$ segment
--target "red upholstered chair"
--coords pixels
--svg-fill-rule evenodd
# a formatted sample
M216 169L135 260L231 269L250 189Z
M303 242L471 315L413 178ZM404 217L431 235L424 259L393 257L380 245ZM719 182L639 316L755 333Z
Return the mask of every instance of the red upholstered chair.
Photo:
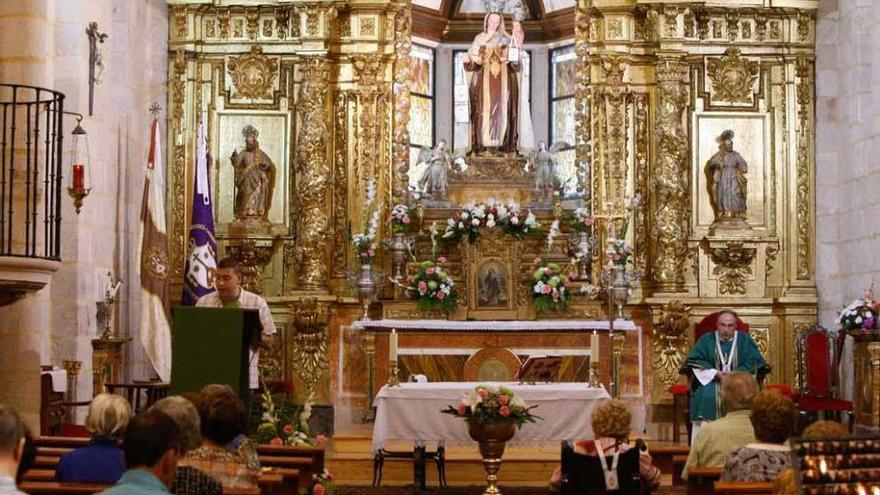
M807 334L801 334L798 339L799 369L799 383L800 393L794 396L801 414L807 414L821 412L831 412L839 416L843 411L850 415L849 427L852 427L852 416L853 406L852 402L833 397L833 382L834 360L831 355L833 342L827 332L819 328Z
M673 423L673 431L674 441L678 442L678 419L681 414L678 409L681 402L685 405L683 413L688 436L688 442L690 442L691 430L691 424L689 416L689 408L690 396L696 383L691 368L685 365L680 369L680 373L686 376L688 382L686 386L678 384L674 385L669 388L669 392L673 395L673 412L674 416ZM694 344L705 334L716 330L718 319L722 312L716 312L705 316L694 328ZM737 331L749 333L749 325L737 316ZM764 377L770 372L770 367L766 366L758 371L757 377L758 383L762 385Z

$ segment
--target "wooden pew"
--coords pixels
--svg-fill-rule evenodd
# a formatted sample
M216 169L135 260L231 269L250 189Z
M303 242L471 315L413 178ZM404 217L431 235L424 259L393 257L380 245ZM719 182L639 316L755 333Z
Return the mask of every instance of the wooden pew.
M72 449L84 446L91 440L89 438L73 437L45 436L37 436L34 440L35 445L39 448L41 447L52 448L65 448Z
M744 494L773 495L775 483L771 482L727 482L717 481L714 485L714 490L716 494Z
M681 486L686 484L681 476L683 469L687 462L688 456L686 455L677 455L673 457L673 463L672 482L673 486Z
M687 456L689 453L689 447L685 445L667 442L647 442L654 466L658 467L663 474L675 475L675 458L678 456Z
M92 495L104 491L113 485L100 484L78 483L42 482L32 481L24 481L19 485L19 489L31 495ZM223 495L261 495L261 489L257 487L252 488L223 488Z
M721 476L723 468L719 467L694 467L688 470L687 491L687 495L710 495L714 493L714 488L713 484L719 480Z
M280 469L296 470L298 474L298 482L300 487L306 487L312 481L312 476L322 473L324 469L325 453L323 448L315 447L281 446L258 444L256 447L261 465L265 467Z

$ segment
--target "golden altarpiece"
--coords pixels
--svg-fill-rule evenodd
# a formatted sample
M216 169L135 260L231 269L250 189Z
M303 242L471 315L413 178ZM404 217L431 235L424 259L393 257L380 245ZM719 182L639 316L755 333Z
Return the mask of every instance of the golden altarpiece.
M676 380L694 322L722 307L739 310L773 369L771 383L796 382L795 336L816 322L815 255L814 50L817 0L746 0L716 1L580 0L577 5L525 24L526 38L543 39L545 23L570 26L575 58L576 175L588 193L587 205L602 224L624 216L626 199L640 193L645 200L628 230L641 278L634 286L625 313L640 326L641 337L624 344L641 348L644 359L623 359L623 393L651 405L670 401L666 388ZM356 268L349 235L364 229L363 204L368 181L376 180L384 214L379 236L389 237L388 210L408 199L410 80L410 53L414 26L446 22L403 0L295 1L291 0L169 0L168 162L169 166L168 224L175 281L182 281L194 162L195 130L200 119L206 124L211 156L218 246L245 266L246 286L266 296L283 334L277 347L260 361L268 378L294 380L300 402L311 388L317 403L333 405L338 412L363 410L367 401L364 343L350 327L362 311L346 274ZM443 245L463 294L463 307L450 318L534 319L527 293L517 286L545 239L515 241L486 235L476 244ZM259 132L259 146L274 161L276 178L264 224L258 229L231 229L234 210L232 152L245 146L240 130L249 124ZM718 136L733 130L734 148L747 163L746 211L733 222L716 222L706 166L718 150ZM485 258L507 265L513 297L503 309L481 314L474 304L473 272ZM422 318L414 303L386 284L371 311L387 317ZM482 181L475 179L449 193L455 201L496 196L498 175ZM605 318L601 302L577 298L563 318ZM461 38L459 30L479 30L480 18L433 28L439 37ZM423 207L422 233L433 219L442 222L451 210ZM550 252L563 261L568 257L564 232ZM417 256L428 256L430 242L423 234L416 243ZM600 251L591 262L594 279L606 260ZM390 255L382 253L379 268L391 273ZM383 346L376 341L377 362L382 364ZM538 215L549 224L553 210Z

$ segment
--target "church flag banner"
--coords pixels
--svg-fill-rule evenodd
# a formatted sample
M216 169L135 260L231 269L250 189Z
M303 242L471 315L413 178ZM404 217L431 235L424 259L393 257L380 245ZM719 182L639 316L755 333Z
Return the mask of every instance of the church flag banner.
M151 134L141 214L141 247L139 267L140 271L141 300L140 335L147 356L162 381L169 382L171 369L171 334L168 316L169 292L168 247L165 216L165 183L159 132L158 120L154 117L151 128Z
M197 132L196 155L196 162L192 203L192 212L188 243L189 252L184 269L184 278L182 304L188 306L194 306L199 298L214 291L213 282L213 273L216 267L216 242L214 234L213 208L210 188L209 169L210 165L205 136L204 122L199 124Z

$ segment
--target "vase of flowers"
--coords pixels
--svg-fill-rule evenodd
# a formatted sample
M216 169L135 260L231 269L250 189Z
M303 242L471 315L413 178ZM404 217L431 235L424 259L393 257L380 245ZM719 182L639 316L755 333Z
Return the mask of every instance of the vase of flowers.
M312 479L307 486L302 488L299 493L302 495L335 495L336 492L335 479L330 470L324 469L322 473L312 475Z
M469 203L460 208L453 216L447 219L447 223L443 239L459 239L465 236L471 244L477 241L482 228L500 228L506 233L519 238L535 232L541 227L531 210L523 210L516 202L503 203L490 199L483 203Z
M453 312L457 307L457 301L458 295L456 291L454 282L446 267L447 261L445 257L437 257L437 241L438 231L436 223L432 223L430 231L432 246L432 253L431 260L426 260L417 264L417 271L406 278L405 284L398 278L391 279L393 283L405 290L411 298L417 300L419 311L428 312L440 310L447 314ZM416 262L415 256L411 252L412 260Z
M568 308L570 301L570 276L563 272L562 267L557 263L546 263L539 257L535 257L533 264L534 268L532 290L533 304L538 313L546 313L552 310L557 311Z
M262 403L263 411L260 423L256 431L256 441L261 444L303 446L322 445L327 440L323 435L319 435L312 439L308 422L311 417L313 394L310 394L305 403L300 408L289 403L277 407L270 387L267 386L261 375L260 380L263 389L262 396Z
M856 300L840 312L838 322L842 330L858 339L870 340L878 336L878 314L880 314L880 303L875 300L873 292L873 282L865 291L862 298Z
M484 495L501 494L497 487L497 474L500 469L504 450L507 442L514 436L517 429L528 423L533 423L541 418L530 413L533 407L529 407L510 389L505 387L493 388L481 384L472 392L463 398L461 403L456 406L449 405L441 412L465 419L467 423L469 436L478 443L481 455L487 475L487 488L483 491Z

